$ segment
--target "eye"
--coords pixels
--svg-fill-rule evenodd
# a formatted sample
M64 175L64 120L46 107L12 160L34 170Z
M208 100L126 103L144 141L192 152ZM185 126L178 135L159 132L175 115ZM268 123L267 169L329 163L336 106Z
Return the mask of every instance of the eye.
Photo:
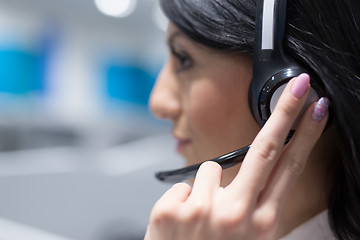
M179 63L179 71L185 70L192 66L192 60L187 53L175 51L176 50L172 49L171 50L172 55L176 58L178 63Z

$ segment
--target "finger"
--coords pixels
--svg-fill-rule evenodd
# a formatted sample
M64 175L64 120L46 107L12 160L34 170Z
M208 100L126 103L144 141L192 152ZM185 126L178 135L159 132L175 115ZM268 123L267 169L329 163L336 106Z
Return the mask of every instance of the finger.
M259 193L267 181L269 175L283 149L285 140L296 118L305 102L310 90L310 79L308 74L302 74L301 75L292 79L286 87L282 94L274 111L267 122L257 136L252 144L250 149L245 158L238 174L230 185L231 188L235 188L234 192L236 193L235 197L240 198L249 203L254 203L253 198L257 198Z
M151 216L156 218L169 217L166 215L170 215L174 213L174 209L178 209L179 205L184 202L185 202L191 192L191 188L188 184L184 183L176 183L157 201L152 210Z
M176 183L167 191L164 194L158 201L157 203L167 202L171 201L172 202L183 202L187 199L191 192L192 191L190 186L186 183Z
M204 234L203 230L208 222L212 207L213 200L214 196L214 192L220 187L222 172L222 168L217 162L210 161L202 163L196 175L192 191L190 195L186 201L181 207L179 213L177 224L177 233L182 236L181 239L204 239ZM189 229L193 229L190 232Z
M179 209L181 205L188 197L191 191L191 187L185 183L177 183L166 192L157 202L154 206L151 213L150 220L146 235L146 239L156 239L160 240L171 239L176 231L175 223L177 218Z
M325 98L321 98L317 103L313 103L307 110L302 119L292 139L288 144L278 163L271 179L268 185L264 190L260 205L263 203L268 203L278 208L286 198L289 190L306 165L307 160L313 148L320 137L326 124L328 117L327 111L328 109L328 100Z
M202 163L196 175L194 183L192 192L189 197L189 201L192 200L200 202L209 201L213 197L214 191L220 187L221 180L222 174L222 170L221 166L217 163L212 161L209 161Z

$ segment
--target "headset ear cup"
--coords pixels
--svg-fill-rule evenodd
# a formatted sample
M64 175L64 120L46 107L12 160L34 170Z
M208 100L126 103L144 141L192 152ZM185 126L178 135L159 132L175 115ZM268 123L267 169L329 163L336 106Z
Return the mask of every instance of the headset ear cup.
M292 130L295 130L296 127L303 114L309 105L318 100L322 95L319 91L316 84L313 81L312 83L314 86L311 86L310 92L308 97L305 103L293 125ZM279 99L285 88L288 83L288 80L282 82L282 84L277 86L275 90L272 93L269 99L269 101L267 101L268 106L265 107L268 109L268 118L274 110Z
M273 74L259 80L260 82L257 87L256 83L252 83L254 88L256 85L256 89L253 89L252 94L257 93L257 99L252 98L252 102L253 110L258 112L253 113L258 121L260 121L260 126L263 126L270 116L287 83L291 80L290 79L299 75L302 73L307 72L302 68L292 65L287 68L274 68L274 72Z

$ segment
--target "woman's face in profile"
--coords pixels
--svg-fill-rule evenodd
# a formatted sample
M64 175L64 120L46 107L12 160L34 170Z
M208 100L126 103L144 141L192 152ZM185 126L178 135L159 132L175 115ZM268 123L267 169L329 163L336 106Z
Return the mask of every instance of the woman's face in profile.
M259 127L251 115L248 104L248 90L252 75L252 60L249 56L227 53L207 48L193 41L185 35L174 25L170 23L167 33L167 38L170 55L158 78L150 99L150 105L153 112L157 117L171 120L173 124L173 134L177 141L177 150L186 160L188 165L196 163L213 158L249 144L253 139L259 130Z

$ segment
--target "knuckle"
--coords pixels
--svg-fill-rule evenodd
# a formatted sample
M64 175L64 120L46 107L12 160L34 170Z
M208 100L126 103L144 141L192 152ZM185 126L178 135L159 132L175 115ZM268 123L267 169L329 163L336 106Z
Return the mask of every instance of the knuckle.
M244 221L244 218L241 217L237 215L233 214L230 214L225 217L224 215L223 217L219 219L219 224L222 228L223 230L227 231L231 231L238 228L239 226L243 225Z
M278 152L279 144L273 141L269 141L265 140L261 142L261 146L258 151L259 160L260 158L266 164L275 160L278 154Z
M211 208L209 204L202 201L194 201L190 203L189 204L185 209L180 212L182 212L178 220L179 221L183 223L190 223L206 219L210 216Z
M277 215L276 211L272 209L272 210L267 209L264 214L261 223L261 230L265 232L269 232L270 231L275 227L276 223Z
M258 215L255 223L254 223L259 234L262 235L266 235L272 232L273 232L276 227L278 217L278 213L274 207L267 207L260 212L262 213Z
M164 222L168 222L173 221L175 220L177 215L177 210L176 212L177 207L173 204L165 204L167 205L162 204L161 206L159 205L155 205L151 213L150 220L153 224L160 224Z
M280 104L279 107L280 113L281 111L284 115L289 116L293 115L296 111L297 102L291 101L291 100L289 101L283 101L283 104Z
M293 174L297 176L301 174L305 166L305 161L303 161L303 159L304 157L299 155L299 154L294 153L290 155L287 161L287 169Z
M319 128L318 126L315 127L314 125L310 124L306 124L305 127L302 128L304 129L302 132L303 138L306 139L306 145L307 147L314 146L320 137L322 132L323 132L323 128Z
M163 223L168 222L172 222L170 221L174 220L174 215L171 214L171 213L163 211L158 211L155 213L151 214L150 222L153 224L157 225L161 225Z
M227 211L223 211L217 212L217 214L215 220L215 224L221 228L224 231L230 232L238 229L246 224L247 220L247 211L243 208L240 206L236 207L233 207Z

